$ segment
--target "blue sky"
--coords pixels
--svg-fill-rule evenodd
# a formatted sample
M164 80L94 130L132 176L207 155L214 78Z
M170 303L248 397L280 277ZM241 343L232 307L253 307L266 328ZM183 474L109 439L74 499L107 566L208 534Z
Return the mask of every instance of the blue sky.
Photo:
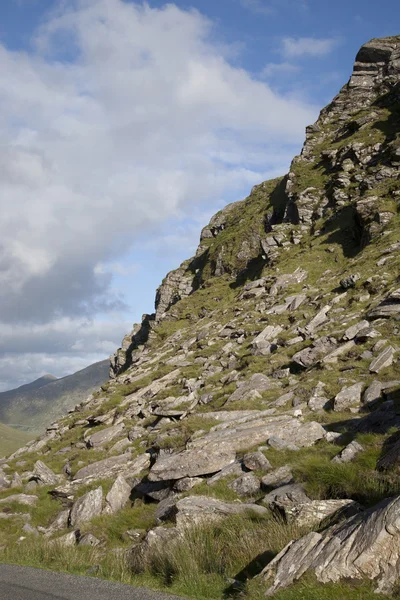
M400 4L390 0L379 3L305 0L182 0L173 3L151 0L146 4L125 0L10 0L0 5L0 115L2 176L0 180L0 390L14 387L50 371L60 377L110 354L142 312L152 312L155 290L165 274L194 252L202 226L226 203L245 197L253 184L287 172L292 156L300 151L305 129L348 79L357 50L367 39L399 34Z

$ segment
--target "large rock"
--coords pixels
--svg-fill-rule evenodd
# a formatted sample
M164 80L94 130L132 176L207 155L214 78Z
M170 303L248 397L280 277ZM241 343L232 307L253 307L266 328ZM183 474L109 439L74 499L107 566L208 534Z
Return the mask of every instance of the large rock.
M53 472L50 468L45 465L42 461L38 460L34 466L33 473L31 479L36 481L41 485L55 485L60 482L61 477Z
M112 514L117 512L121 509L128 503L131 493L132 488L126 481L122 475L119 475L112 486L110 490L106 496L106 506L104 510L104 514Z
M400 576L400 497L386 499L376 506L350 518L338 525L333 526L322 533L312 532L296 541L290 542L269 564L262 573L263 580L273 582L266 594L270 596L280 589L286 587L298 579L308 571L312 571L320 582L325 583L338 581L342 579L371 579L377 581L377 592L390 592Z
M271 488L274 489L290 484L294 482L292 471L288 465L283 466L278 468L266 475L261 478L261 483L262 487L267 489Z
M174 480L183 478L215 473L235 461L235 450L213 447L187 450L177 454L163 456L158 459L152 468L148 476L150 481Z
M213 522L218 521L225 517L236 514L244 514L248 513L260 516L264 516L268 514L268 509L254 504L238 503L240 502L229 503L209 497L203 496L193 496L179 500L176 505L176 521L178 529L206 522Z
M382 370L392 365L394 357L394 350L392 346L388 346L372 361L369 367L369 371L372 373L378 373Z
M118 437L122 434L125 428L124 423L120 423L97 432L87 438L87 442L89 446L95 448L100 447Z
M276 347L276 340L277 336L282 332L282 327L278 325L268 325L252 342L253 353L256 355L267 355L271 353Z
M243 465L251 471L256 470L262 471L266 472L271 470L272 468L271 464L265 456L260 450L256 452L248 453L244 455L243 460Z
M363 395L362 402L364 406L371 406L380 400L382 396L383 386L381 382L375 379L374 379L370 385L365 391Z
M77 480L91 478L96 479L109 478L126 468L131 459L130 454L123 454L118 456L104 459L100 461L92 463L82 468L74 475L73 480Z
M71 510L69 518L69 525L72 527L77 527L89 521L93 518L100 515L102 511L103 493L102 487L101 486L96 489L90 491L78 499L74 504Z
M359 453L365 449L355 440L350 443L337 455L332 459L332 462L337 463L345 463L353 461Z
M238 496L243 497L250 496L254 496L259 493L260 489L260 481L258 477L253 473L245 473L230 483L229 486Z
M268 493L263 500L263 504L264 504L273 508L278 508L282 510L293 506L310 502L310 499L307 495L302 485L298 484L288 484L281 487L279 487Z
M7 504L13 502L24 505L33 507L37 504L38 498L37 496L24 494L16 494L8 496L4 498L0 499L0 504Z
M395 317L400 314L400 288L391 293L376 307L370 311L367 315L369 319L374 320L380 318L390 318Z
M259 373L255 373L249 380L242 383L239 386L231 395L228 400L228 402L232 402L237 400L241 400L249 392L253 391L262 392L267 391L278 388L282 385L274 380L269 379L268 377L263 374Z
M359 506L355 501L347 499L333 499L329 500L314 500L309 502L296 504L290 507L285 510L285 516L287 520L295 521L298 526L302 527L315 525L320 523L328 517L341 516L351 516L360 510Z
M310 346L298 352L292 357L292 361L297 365L303 368L308 368L316 364L327 355L335 350L337 346L336 340L333 338L324 337L317 340Z
M364 385L361 381L351 386L345 387L337 394L334 400L334 411L342 411L347 410L353 407L359 406L361 402L361 396Z

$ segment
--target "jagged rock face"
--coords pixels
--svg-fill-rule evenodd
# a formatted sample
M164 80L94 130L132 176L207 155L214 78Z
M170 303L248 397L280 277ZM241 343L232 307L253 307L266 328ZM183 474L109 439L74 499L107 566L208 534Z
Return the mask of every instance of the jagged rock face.
M266 581L273 577L273 583L266 595L272 595L278 590L291 584L309 570L313 571L319 581L325 583L343 578L354 579L370 578L376 580L378 592L390 592L399 577L400 498L386 500L377 506L359 515L352 517L339 526L335 526L322 533L313 532L285 547L279 555L267 566L262 575Z
M284 527L306 527L311 533L286 547L264 574L274 578L271 591L294 581L310 568L321 581L384 575L389 582L398 574L397 498L370 511L362 510L386 496L398 496L399 441L392 428L400 428L400 347L399 236L400 162L399 37L369 42L359 53L351 80L309 129L301 156L295 158L287 177L256 185L247 198L220 211L203 230L197 255L166 276L157 293L155 315L145 315L111 359L111 381L46 431L45 435L13 454L0 465L0 517L21 520L7 503L15 501L40 512L43 491L38 486L47 485L60 510L52 522L37 526L38 534L69 545L98 543L97 531L90 531L93 516L110 525L131 510L137 513L154 509L154 521L142 531L128 529L120 538L136 544L130 553L134 570L142 568L154 548L168 553L192 525L217 522L232 515L240 519L280 517ZM267 534L262 553L271 553ZM59 537L68 524L74 531ZM168 522L171 527L154 527Z

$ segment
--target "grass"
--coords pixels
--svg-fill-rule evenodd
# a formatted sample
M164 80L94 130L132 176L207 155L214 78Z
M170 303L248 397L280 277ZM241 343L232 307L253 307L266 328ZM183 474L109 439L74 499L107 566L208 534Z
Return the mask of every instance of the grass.
M16 429L0 423L0 456L6 456L12 453L24 445L33 438L33 436L20 430Z

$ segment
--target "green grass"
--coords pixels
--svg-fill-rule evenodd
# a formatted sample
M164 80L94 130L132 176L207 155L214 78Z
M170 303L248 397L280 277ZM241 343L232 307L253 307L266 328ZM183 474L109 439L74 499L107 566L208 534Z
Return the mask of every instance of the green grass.
M33 436L20 430L16 429L0 423L0 456L6 456L12 453L24 445L33 438Z

